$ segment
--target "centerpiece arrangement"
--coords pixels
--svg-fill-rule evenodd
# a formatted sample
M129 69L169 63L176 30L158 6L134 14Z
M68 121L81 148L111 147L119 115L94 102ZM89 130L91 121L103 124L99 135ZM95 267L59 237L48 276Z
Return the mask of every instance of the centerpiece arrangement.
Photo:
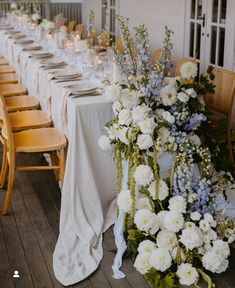
M197 63L185 63L181 68L181 76L169 78L170 62L172 46L171 39L172 31L166 28L163 48L160 57L155 65L151 64L148 34L145 25L141 25L135 29L136 42L133 40L126 21L121 17L117 17L120 24L125 51L122 56L114 46L114 54L123 76L123 81L114 83L106 82L107 86L105 91L107 98L113 101L114 118L106 126L107 135L100 136L99 145L103 150L113 150L117 173L117 189L118 219L115 225L115 238L118 250L113 268L115 278L120 278L125 276L119 269L124 251L133 258L135 268L156 288L173 288L180 284L188 286L193 285L198 288L201 279L207 282L209 288L215 287L210 276L211 273L222 273L229 267L230 246L235 242L235 209L227 202L226 193L232 191L234 183L229 173L214 170L211 158L212 151L202 143L201 124L207 121L202 95L213 93L215 86L211 83L214 77L213 70L210 66L206 75L197 76Z

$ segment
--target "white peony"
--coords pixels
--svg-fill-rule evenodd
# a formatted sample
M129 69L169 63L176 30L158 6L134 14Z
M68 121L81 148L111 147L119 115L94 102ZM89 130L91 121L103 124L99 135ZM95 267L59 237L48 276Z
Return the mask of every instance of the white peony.
M210 251L206 252L202 258L202 263L204 268L214 273L221 273L225 271L227 269L228 265L228 260L224 259L221 255L212 250L213 251Z
M137 210L144 209L152 210L152 206L151 205L148 197L143 197L139 198L136 202L136 208Z
M175 247L178 245L177 237L175 233L168 231L164 229L165 230L161 230L157 235L156 243L159 248L165 248L170 251Z
M138 146L140 150L144 150L149 148L153 146L153 141L151 136L147 134L142 134L138 136L137 141L137 146Z
M121 92L122 90L120 86L115 84L114 84L107 86L105 90L105 95L108 100L113 101L119 100L121 96Z
M132 121L132 117L131 110L129 109L122 109L119 114L118 118L118 122L120 125L124 125L128 126L130 125Z
M136 169L134 173L134 177L137 185L141 185L146 186L150 184L154 177L152 169L147 165L139 165Z
M175 117L168 111L163 111L162 114L163 119L169 123L172 124L175 122Z
M187 228L182 230L182 234L180 237L180 242L185 246L187 250L193 250L194 248L198 248L202 246L203 242L203 238L199 228L195 227L196 228Z
M122 190L118 195L117 200L117 204L120 210L123 210L125 212L130 212L131 208L131 197L130 190Z
M192 62L187 62L185 63L181 66L180 71L182 78L187 79L193 79L197 76L197 72L198 68L197 69L197 64L196 64Z
M169 211L165 214L164 221L164 225L169 231L177 233L178 232L183 228L184 224L184 219L182 214L175 211Z
M98 143L99 147L103 150L105 151L113 149L112 148L112 146L110 140L106 135L103 135L99 138Z
M144 120L139 122L138 124L142 133L148 134L152 134L156 126L156 124L154 120L154 118L147 118Z
M185 92L186 93L188 93L186 94L193 98L196 98L197 97L197 93L196 92L193 88L188 88L190 89L186 89Z
M149 260L151 267L152 267L159 271L163 272L170 268L172 259L170 254L167 249L163 248L156 248L152 253Z
M169 190L168 186L164 180L160 179L159 182L158 194L158 198L161 202L162 201L169 195ZM153 181L149 186L148 191L150 192L151 198L152 196L153 200L155 200L157 199L156 194L156 181Z
M199 224L200 229L204 232L206 232L210 230L210 225L208 221L204 219L200 221Z
M131 109L136 107L139 103L140 102L139 95L136 91L130 91L127 89L123 89L121 95L121 100L122 104L124 107L125 108Z
M138 123L141 121L144 121L148 116L148 115L151 110L149 107L144 104L140 105L136 107L132 110L132 117L135 122Z
M153 222L153 215L156 215L149 210L147 209L141 209L137 211L134 218L134 222L139 230L147 232L151 229Z
M117 116L122 109L123 107L120 101L117 100L116 102L115 100L112 106L112 109L115 116Z
M180 94L179 92L177 96L179 100L183 103L187 103L189 99L189 96L183 92L180 92Z
M162 88L160 93L160 97L164 106L171 106L176 102L177 98L177 92L175 88L170 85L168 85Z
M201 215L199 212L195 211L196 212L193 212L190 214L190 218L194 221L199 221L202 216Z
M216 239L218 240L213 241L213 249L212 247L213 251L214 251L218 254L220 254L223 258L227 258L230 254L230 250L229 245L228 243L222 240Z
M129 142L127 138L127 133L128 129L127 127L123 127L123 128L118 130L118 137L121 142L127 145L129 144Z
M174 211L181 213L186 213L186 202L184 197L177 195L179 196L176 196L172 197L169 201L169 207L168 205L169 210Z
M137 250L139 253L152 253L155 248L156 248L156 244L152 241L148 240L145 240L141 242L140 243L138 247Z
M134 265L134 266L137 270L139 272L144 275L144 274L148 273L147 272L151 267L149 260L151 255L150 253L141 253L139 254L138 254L135 260Z
M176 273L179 278L180 278L179 281L180 284L183 285L189 286L195 283L199 277L199 275L196 269L196 268L193 267L192 264L187 263L183 263L179 265Z

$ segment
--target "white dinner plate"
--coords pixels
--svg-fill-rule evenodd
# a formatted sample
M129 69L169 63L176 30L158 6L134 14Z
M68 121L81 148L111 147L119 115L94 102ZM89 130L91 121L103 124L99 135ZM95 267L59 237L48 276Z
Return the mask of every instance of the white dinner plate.
M27 39L23 40L25 39L17 41L15 42L18 44L23 45L30 44L34 43L34 41Z
M86 93L93 92L97 89L97 85L91 82L86 80L83 80L79 82L79 83L67 86L71 91L77 93L75 92L81 93L88 92Z
M64 70L56 72L54 75L54 78L59 79L71 79L76 78L83 75L80 74L80 73L74 70L70 69L64 69Z

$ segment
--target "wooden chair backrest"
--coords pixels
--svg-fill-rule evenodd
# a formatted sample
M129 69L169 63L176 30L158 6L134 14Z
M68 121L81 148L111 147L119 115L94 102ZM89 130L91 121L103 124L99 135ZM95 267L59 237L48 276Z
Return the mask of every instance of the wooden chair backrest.
M115 46L116 46L118 51L120 54L124 54L125 49L124 46L122 37L117 37L119 38L116 38L115 42Z
M159 58L162 51L162 49L160 48L158 49L156 49L153 54L151 60L151 62L154 66L156 64Z
M177 76L181 76L180 70L183 64L184 64L188 62L195 62L195 59L191 57L185 57L178 59L176 62L175 72L174 76L177 77Z
M73 31L74 31L74 30L76 23L75 21L71 21L68 23L67 32L69 33Z
M228 120L231 121L232 112L232 108L234 99L235 89L235 72L229 71L222 68L216 67L215 69L214 67L215 78L212 82L216 85L215 90L215 94L205 96L205 100L206 104L213 110L219 112L228 117Z
M77 30L80 34L81 39L82 37L84 26L82 23L80 23L76 25L75 30L76 32Z

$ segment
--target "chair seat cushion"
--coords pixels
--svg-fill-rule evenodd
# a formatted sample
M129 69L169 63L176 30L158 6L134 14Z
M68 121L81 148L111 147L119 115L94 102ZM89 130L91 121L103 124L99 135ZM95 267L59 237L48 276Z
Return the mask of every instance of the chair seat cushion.
M3 84L1 85L0 86L0 90L1 94L5 97L14 96L20 95L27 94L27 89L25 85L19 84Z
M6 97L5 100L6 105L8 112L17 111L19 111L31 109L35 109L39 107L39 102L37 98L33 96L29 96L25 95L26 96L18 96Z

